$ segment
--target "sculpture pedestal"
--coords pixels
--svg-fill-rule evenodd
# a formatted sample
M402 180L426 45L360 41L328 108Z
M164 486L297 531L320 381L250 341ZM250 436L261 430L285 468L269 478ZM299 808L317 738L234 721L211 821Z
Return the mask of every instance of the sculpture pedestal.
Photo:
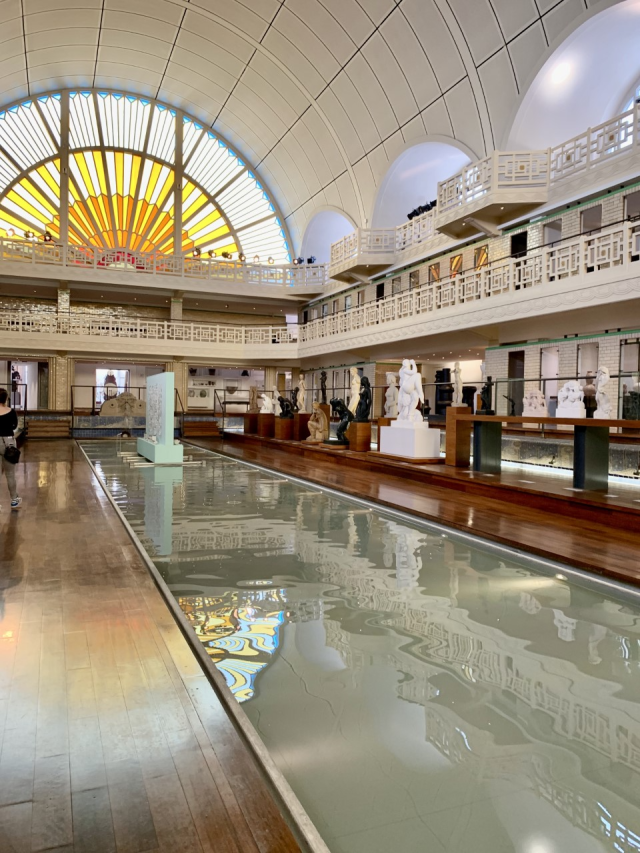
M275 433L275 415L272 413L259 413L257 416L257 433L260 438L273 438Z
M244 421L244 434L258 434L258 413L248 412L250 413L245 413L243 417Z
M293 420L293 439L297 441L305 441L309 435L308 424L311 414L309 413L295 413Z
M470 463L470 445L472 426L471 421L458 421L457 416L461 414L471 414L471 407L448 407L446 411L446 464L457 467L468 467Z
M394 419L387 417L381 417L377 419L377 425L379 430L382 427L389 427L393 423Z
M293 436L293 430L294 420L290 418L281 418L279 417L275 419L275 432L274 437L279 440L292 440Z
M379 450L382 454L411 459L436 458L440 456L440 430L430 428L423 422L394 421L390 427L380 427Z
M371 448L371 422L352 422L349 426L346 433L349 443L349 449L358 452L368 452Z
M165 444L155 443L143 438L137 438L137 452L148 460L156 464L182 464L184 460L183 445Z
M586 409L583 402L578 405L568 406L569 407L558 406L557 408L555 417L559 419L566 418L570 418L574 419L579 418L586 418ZM571 426L558 425L557 430L568 431L575 429Z

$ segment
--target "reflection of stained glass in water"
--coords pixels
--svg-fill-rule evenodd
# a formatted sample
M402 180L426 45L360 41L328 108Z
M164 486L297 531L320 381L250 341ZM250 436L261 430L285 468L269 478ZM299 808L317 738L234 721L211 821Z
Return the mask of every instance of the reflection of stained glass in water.
M282 608L284 604L277 590L258 595L257 600L238 602L238 596L234 593L215 598L196 596L182 596L178 598L179 603L216 666L223 675L234 697L240 702L246 701L254 696L256 675L269 664L280 643L280 629L285 617Z

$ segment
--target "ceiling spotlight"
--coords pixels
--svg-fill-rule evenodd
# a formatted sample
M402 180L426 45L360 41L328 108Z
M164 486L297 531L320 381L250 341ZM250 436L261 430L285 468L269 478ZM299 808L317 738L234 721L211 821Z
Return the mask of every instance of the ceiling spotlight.
M268 259L268 264L272 265L274 264L274 260L273 257L270 256Z
M216 256L214 251L213 250L209 250L207 254L208 254L209 258L215 258Z
M24 233L24 237L27 239L33 239L34 235L35 236L33 231L26 230Z
M194 258L197 258L201 256L201 252L200 248L196 247L193 250L192 254Z
M255 255L253 259L253 262L257 264L258 263L260 262L260 258L259 255Z
M221 253L223 258L227 260L231 260L232 258L231 252L225 251Z
M246 260L246 256L243 254L239 254L238 258L240 262L244 263Z
M312 265L316 263L316 258L315 256L311 256L307 258L307 264Z
M43 236L44 242L52 242L53 239L51 234L48 230L46 231L45 231Z
M15 231L13 228L9 228L7 231L7 235L10 239L11 238L15 237Z

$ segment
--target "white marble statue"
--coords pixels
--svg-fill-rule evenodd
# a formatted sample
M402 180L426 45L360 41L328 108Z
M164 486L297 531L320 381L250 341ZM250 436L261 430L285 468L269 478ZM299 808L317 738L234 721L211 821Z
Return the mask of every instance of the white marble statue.
M297 400L298 410L299 413L306 413L306 395L307 391L306 386L306 380L304 374L300 373L299 375L298 390Z
M453 375L453 386L454 390L453 393L452 406L459 407L463 405L462 398L462 393L463 385L462 381L460 363L456 362L454 366Z
M262 405L260 409L260 413L265 414L272 414L274 411L274 402L270 395L266 392L261 395L262 401Z
M281 408L280 404L278 400L280 393L275 385L273 388L273 411L277 418L281 413Z
M610 373L607 367L599 367L597 373L595 382L596 390L596 396L597 408L594 414L594 418L599 419L610 419L614 417L612 410L612 405L610 400L608 394L604 392L604 388L610 380Z
M385 395L385 404L384 409L385 417L392 419L398 418L398 390L395 373L389 372L386 375L386 379L388 386Z
M532 416L548 417L548 413L545 396L540 389L535 389L526 393L523 399L523 416L527 417Z
M355 416L360 397L361 380L356 367L351 367L351 395L348 407L349 411Z
M397 422L423 423L422 411L416 407L424 404L424 394L422 386L422 378L413 359L404 359L399 373L398 414Z
M586 418L586 411L583 399L583 390L579 383L575 380L570 380L564 384L558 392L558 405L556 415L559 418Z

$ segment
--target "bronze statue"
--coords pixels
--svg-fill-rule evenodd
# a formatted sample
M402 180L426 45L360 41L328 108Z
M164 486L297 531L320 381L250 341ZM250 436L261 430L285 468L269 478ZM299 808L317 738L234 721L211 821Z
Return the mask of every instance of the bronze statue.
M349 424L353 421L354 417L353 413L348 408L343 400L337 398L333 398L330 403L333 411L340 419L336 434L337 443L343 444L345 445L349 443L345 434Z
M481 410L484 415L493 415L494 413L491 407L492 401L492 396L493 384L491 376L487 376L487 380L483 387L481 392L482 410Z
M320 376L321 402L323 405L327 405L327 372L322 370Z
M355 421L361 423L369 421L372 402L372 393L369 379L366 377L362 377L361 381L360 396L355 415Z
M291 401L282 396L278 396L278 400L280 404L280 418L287 419L293 419L294 415L293 407Z

